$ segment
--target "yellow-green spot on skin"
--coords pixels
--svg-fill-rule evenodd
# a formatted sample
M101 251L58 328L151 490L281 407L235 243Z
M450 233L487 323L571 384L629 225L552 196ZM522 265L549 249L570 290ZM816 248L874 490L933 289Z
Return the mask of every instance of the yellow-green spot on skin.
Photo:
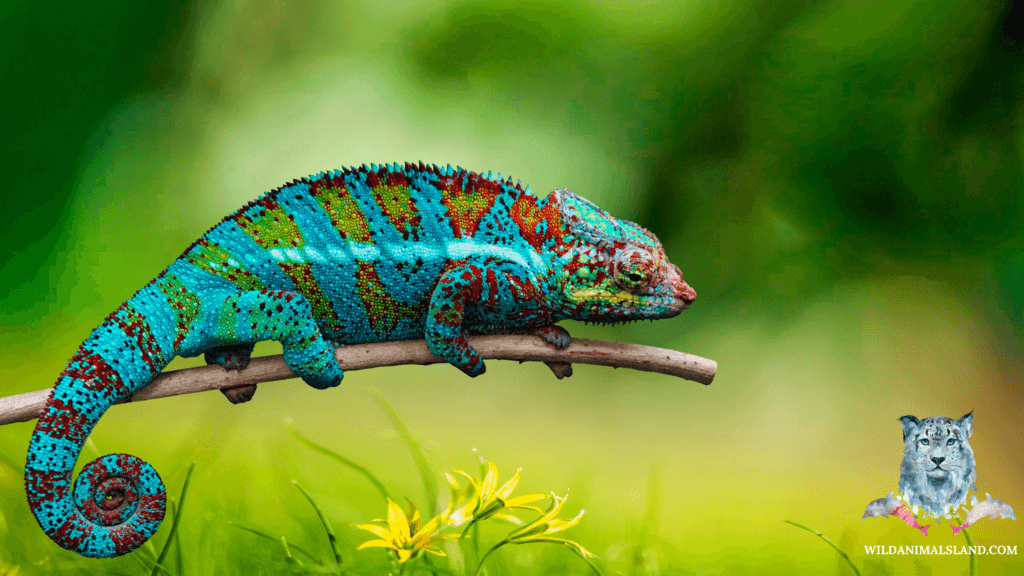
M187 289L182 281L172 274L167 274L157 282L157 286L169 301L173 303L171 308L176 312L178 324L188 324L198 315L199 309L199 299L197 295Z
M230 300L222 305L218 317L218 324L217 333L223 337L230 339L235 337L235 330L238 321L238 317L233 308L235 301Z
M579 276L586 278L586 277L590 277L590 271L588 267L584 266L578 269L578 272Z
M334 187L324 190L315 197L330 218L334 226L344 238L358 242L369 243L371 240L367 224L361 210L347 188Z
M323 293L313 274L312 269L308 263L296 264L278 262L278 265L292 281L300 293L308 300L316 318L320 319L324 327L332 331L341 328L336 313L333 309L330 302Z
M224 279L228 280L243 289L250 290L264 289L263 283L245 269L238 266L232 266L228 260L234 260L230 252L220 246L209 244L199 244L194 252L191 252L185 256L188 261L195 266Z
M397 230L402 231L415 226L415 220L419 214L415 203L409 195L408 188L382 185L372 189L375 200L389 220Z
M604 300L619 303L628 303L632 304L641 302L640 298L626 292L610 292L589 288L573 289L568 291L569 296L575 301L600 300Z
M302 244L301 234L298 228L290 218L287 212L280 208L268 208L260 215L247 216L253 224L243 229L260 244L267 248L290 248Z

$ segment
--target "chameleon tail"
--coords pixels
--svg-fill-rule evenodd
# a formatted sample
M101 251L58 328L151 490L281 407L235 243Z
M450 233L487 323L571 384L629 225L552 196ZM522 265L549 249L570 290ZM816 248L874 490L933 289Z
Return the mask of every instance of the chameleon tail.
M126 397L146 384L169 362L170 357L160 350L144 316L132 304L140 304L134 298L109 316L79 349L62 374L46 403L31 438L26 465L25 480L29 506L43 530L57 545L87 557L104 558L123 555L137 548L156 532L165 514L166 493L163 483L152 466L138 458L125 454L108 455L87 464L72 485L72 472L85 441L101 416L116 400Z

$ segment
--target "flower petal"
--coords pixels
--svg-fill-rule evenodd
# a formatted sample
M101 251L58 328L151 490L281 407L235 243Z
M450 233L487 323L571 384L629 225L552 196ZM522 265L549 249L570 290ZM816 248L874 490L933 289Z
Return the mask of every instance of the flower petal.
M499 513L492 516L496 519L505 521L514 524L522 526L524 524L523 520L513 515L504 513Z
M362 549L378 547L379 548L383 548L396 549L392 543L382 540L371 540L360 544L357 548L357 550L362 550Z
M362 524L360 525L355 525L356 528L368 531L381 538L388 541L392 540L392 533L383 527L371 524Z
M491 461L487 461L488 470L484 478L481 483L480 490L480 498L485 500L489 498L493 493L497 484L498 470L495 464Z
M557 543L562 544L572 549L580 555L590 558L598 557L587 550L579 544L570 540L560 538L548 537L538 537L529 539L532 542L540 542Z
M549 521L548 532L551 533L567 529L578 524L585 512L585 510L581 510L574 518L568 520L556 519Z
M479 488L480 486L476 479L464 471L456 469L455 472L462 475L467 479L477 492L479 492Z
M415 552L413 550L403 549L396 549L397 555L398 555L398 559L400 563L404 563L412 558Z
M408 542L410 537L408 520L403 510L389 498L388 505L387 522L394 541L399 544Z
M496 491L496 495L500 498L505 499L514 489L520 481L520 473L522 469L521 466L516 472L512 478L511 478Z
M505 501L505 507L509 508L518 507L523 507L523 505L545 499L549 497L549 495L543 494L530 494L515 497ZM529 509L540 510L534 507L530 507Z

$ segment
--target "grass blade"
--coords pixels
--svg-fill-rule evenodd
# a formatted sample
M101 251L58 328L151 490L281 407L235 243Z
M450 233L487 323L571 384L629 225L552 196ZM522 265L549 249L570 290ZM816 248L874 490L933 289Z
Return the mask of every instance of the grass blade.
M185 572L181 544L181 538L176 536L174 540L177 574L179 576L184 576ZM178 508L172 501L171 506L176 519L178 516Z
M183 511L185 498L192 474L197 461L193 461L188 470L178 502L177 513L174 517L170 532L163 548L156 561L156 565L153 570L151 576L157 576L158 571L162 566L167 555L170 550L171 544L177 535L177 531Z
M961 530L966 540L969 547L968 549L970 553L969 562L969 576L976 576L977 570L977 559L974 552L974 542L967 528ZM966 521L966 515L964 520L960 521L961 525Z
M292 435L307 447L321 454L326 456L364 476L368 481L374 485L385 499L390 499L390 493L379 479L376 478L370 471L354 462L337 453L302 436L294 427L290 421L285 421Z
M155 565L153 561L137 554L129 554L133 558L147 571L159 570L163 574L167 576L173 576L171 572L164 567L159 565Z
M297 559L293 557L289 549L285 536L281 535L280 541L285 552L286 558L287 563L302 566L302 562Z
M378 404L389 418L398 433L408 445L413 458L418 468L423 481L429 508L431 515L437 512L437 488L434 474L426 460L425 453L421 446L415 439L408 428L388 401L378 389L370 387L370 390Z
M861 576L861 573L846 553L841 549L829 538L822 533L807 526L788 520L783 521L816 535L827 543L839 553L847 562L857 576Z
M97 447L94 442L91 436L87 438L84 446L90 454L90 460L98 458L102 456L102 454Z
M0 453L0 463L2 463L11 469L11 470L20 475L23 473L24 467L20 467L16 465L14 461L4 454Z
M278 538L258 530L242 525L234 523L230 521L226 523L272 541L279 542ZM322 558L315 556L311 553L295 544L287 545L290 549L300 553L308 557L315 563L322 567L324 566Z
M316 511L325 529L335 557L337 565L340 571L342 565L342 559L339 548L339 544L329 521L324 513L311 496L296 480L292 480L293 484L300 490Z

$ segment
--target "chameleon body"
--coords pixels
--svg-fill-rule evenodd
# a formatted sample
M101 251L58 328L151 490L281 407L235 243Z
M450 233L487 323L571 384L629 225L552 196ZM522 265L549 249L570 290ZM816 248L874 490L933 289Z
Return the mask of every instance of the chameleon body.
M319 390L339 385L343 373L334 357L334 345L426 338L431 351L472 377L485 372L484 362L466 340L467 333L535 333L559 348L569 344L569 334L554 323L564 319L610 322L673 317L696 298L653 234L635 224L619 220L572 193L559 189L542 200L507 178L421 164L366 166L318 174L275 189L223 219L95 329L64 368L31 437L25 475L29 505L42 528L56 544L88 557L114 557L136 549L156 531L165 513L165 487L152 466L133 456L115 453L89 463L72 484L72 471L86 439L101 416L115 402L147 385L177 355L190 357L205 353L206 362L234 370L246 366L256 341L278 340L286 363L304 381ZM233 403L252 398L255 384L224 391Z

